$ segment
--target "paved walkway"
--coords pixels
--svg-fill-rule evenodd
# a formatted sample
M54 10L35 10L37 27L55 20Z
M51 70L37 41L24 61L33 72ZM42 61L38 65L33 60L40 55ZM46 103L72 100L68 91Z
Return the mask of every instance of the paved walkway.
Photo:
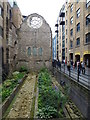
M83 73L81 71L79 78L79 82L84 85L90 89L90 78L89 80L90 74L90 69L88 68L86 68L86 70L85 74L81 74ZM71 67L70 73L70 77L71 77L77 81L78 79L78 74L77 69L73 69L73 67ZM61 66L61 71L69 76L69 72L66 65L65 68L63 64ZM57 68L58 68L58 67L57 66ZM60 69L59 68L59 70L60 70Z
M34 96L33 92L34 94L34 89L35 85L36 75L32 75L30 73L26 79L24 84L20 90L18 95L15 101L15 102L12 107L7 117L8 118L30 118L30 112L32 104L32 101Z

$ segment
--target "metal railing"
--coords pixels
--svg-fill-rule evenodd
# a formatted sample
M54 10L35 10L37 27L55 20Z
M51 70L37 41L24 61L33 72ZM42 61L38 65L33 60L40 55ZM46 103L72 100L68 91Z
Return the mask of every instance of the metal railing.
M69 77L81 84L89 89L90 89L90 76L87 72L88 72L87 70L86 73L85 74L81 72L83 71L81 69L73 68L73 66L71 66L69 70L67 67L67 65L59 63L57 62L59 61L55 61L53 64L53 68L54 67L59 71L65 74Z

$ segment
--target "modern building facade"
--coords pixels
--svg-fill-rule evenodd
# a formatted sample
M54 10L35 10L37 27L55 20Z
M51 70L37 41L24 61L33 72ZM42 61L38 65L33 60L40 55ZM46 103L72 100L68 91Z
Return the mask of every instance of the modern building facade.
M57 56L56 51L57 51L56 48L57 36L55 35L52 41L52 50L53 56L53 60L56 60L57 58L57 57L56 54Z
M59 33L58 37L59 41L59 59L62 63L65 59L65 3L60 10L59 17L59 30L58 28Z

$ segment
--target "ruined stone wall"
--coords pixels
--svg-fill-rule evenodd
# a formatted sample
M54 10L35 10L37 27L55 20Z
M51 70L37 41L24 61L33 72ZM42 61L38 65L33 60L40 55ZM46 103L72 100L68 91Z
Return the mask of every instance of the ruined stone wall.
M51 40L52 38L50 26L48 24L44 19L43 17L35 13L36 14L32 14L25 19L17 33L18 33L18 62L17 67L20 68L21 66L25 66L29 68L30 70L34 70L36 71L45 66L49 68L51 68Z
M9 74L10 74L14 71L16 70L17 58L18 50L17 43L18 45L17 39L16 28L13 24L12 26L12 30L9 30L8 44L9 54Z

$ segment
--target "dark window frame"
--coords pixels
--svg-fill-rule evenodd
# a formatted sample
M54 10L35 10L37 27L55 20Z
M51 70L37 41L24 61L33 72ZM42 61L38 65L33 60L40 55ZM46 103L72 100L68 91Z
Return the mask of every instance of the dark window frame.
M71 13L73 10L73 4L71 4L70 11Z
M80 46L80 38L79 36L76 40L76 46Z
M80 30L80 21L77 25L77 32L81 31Z
M73 36L73 29L71 29L70 32L70 36Z
M88 18L90 15L89 13L86 17L86 26L90 24L90 18Z
M38 51L38 55L41 56L42 56L42 48L39 48Z
M70 24L73 24L73 15L70 19Z
M85 43L90 43L90 32L86 34L85 37Z
M28 47L28 51L27 52L28 56L31 56L31 47Z
M80 8L76 11L77 17L78 19L80 15Z
M70 48L73 48L73 42L74 41L70 40Z

